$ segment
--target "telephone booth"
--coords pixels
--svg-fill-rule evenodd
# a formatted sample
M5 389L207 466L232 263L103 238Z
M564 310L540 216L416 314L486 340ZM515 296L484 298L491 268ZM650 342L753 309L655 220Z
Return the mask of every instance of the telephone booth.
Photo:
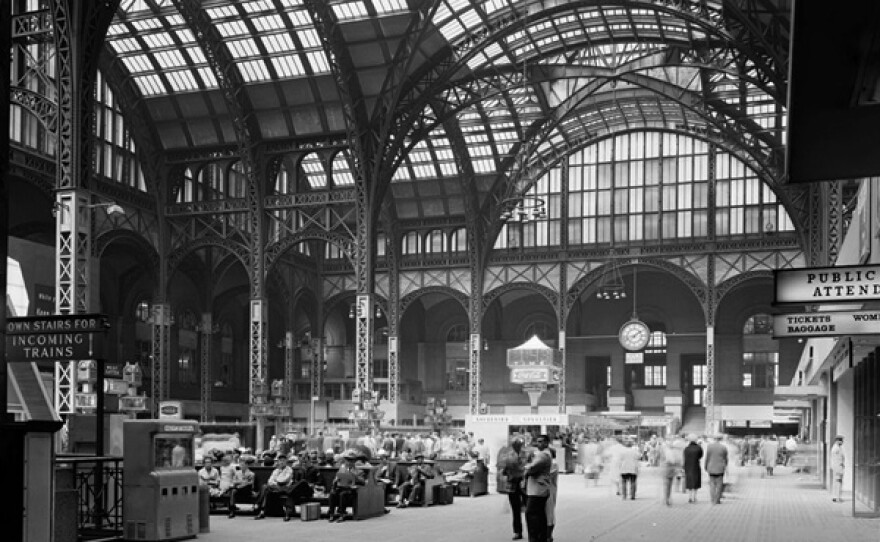
M158 541L194 538L199 531L199 507L198 476L194 466L194 439L198 429L198 422L183 420L125 420L124 425L124 505L123 516L125 541Z

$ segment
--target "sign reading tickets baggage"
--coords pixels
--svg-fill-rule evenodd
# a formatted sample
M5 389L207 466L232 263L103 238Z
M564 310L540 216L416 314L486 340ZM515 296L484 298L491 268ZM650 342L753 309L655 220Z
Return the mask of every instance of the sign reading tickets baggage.
M867 266L847 266L822 268L782 269L774 271L775 289L775 303L819 303L858 302L874 300L880 300L880 265L869 265Z
M869 310L867 311L827 312L789 314L775 315L773 322L773 338L802 337L814 337L847 335L880 334L880 310Z
M100 359L104 357L103 340L109 325L106 315L96 314L81 314L77 315L8 318L6 325L6 357L9 362L58 361Z

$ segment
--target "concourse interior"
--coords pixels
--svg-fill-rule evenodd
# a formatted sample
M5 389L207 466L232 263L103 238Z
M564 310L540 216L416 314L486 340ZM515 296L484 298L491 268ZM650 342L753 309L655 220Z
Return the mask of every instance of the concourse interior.
M637 499L624 501L615 495L607 476L601 476L596 486L579 474L560 475L556 514L557 524L552 537L558 542L636 542L646 540L688 542L797 542L835 540L858 542L876 542L880 537L880 524L876 519L851 518L851 495L844 494L844 503L833 503L827 493L819 491L818 476L794 472L791 467L777 466L773 477L761 478L761 466L733 467L736 480L720 505L710 505L706 479L698 493L698 502L689 505L686 494L673 492L672 506L662 504L660 468L645 467L639 472ZM452 505L395 509L385 516L364 521L332 524L324 520L305 522L295 519L287 524L277 517L256 523L245 513L232 520L220 515L210 516L210 533L198 535L205 542L239 542L243 540L308 540L312 542L332 542L353 537L363 540L380 540L384 542L410 542L415 539L433 542L445 540L492 542L512 539L511 518L506 495L498 494L492 486L488 496L456 498Z

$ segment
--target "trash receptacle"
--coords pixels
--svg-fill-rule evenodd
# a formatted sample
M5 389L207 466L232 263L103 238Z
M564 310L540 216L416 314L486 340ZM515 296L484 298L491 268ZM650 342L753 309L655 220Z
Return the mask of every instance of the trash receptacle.
M206 486L199 485L198 489L199 495L199 533L210 533L210 497L209 488Z

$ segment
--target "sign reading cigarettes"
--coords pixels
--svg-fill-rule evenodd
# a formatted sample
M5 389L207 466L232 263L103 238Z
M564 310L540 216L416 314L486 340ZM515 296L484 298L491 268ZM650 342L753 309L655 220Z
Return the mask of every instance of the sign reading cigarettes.
M775 303L803 303L807 304L820 303L853 302L880 300L880 264L870 266L848 266L821 268L787 269L774 271L775 283Z
M810 337L849 335L876 334L880 333L880 309L870 311L836 312L805 313L774 315L773 320L773 338Z

